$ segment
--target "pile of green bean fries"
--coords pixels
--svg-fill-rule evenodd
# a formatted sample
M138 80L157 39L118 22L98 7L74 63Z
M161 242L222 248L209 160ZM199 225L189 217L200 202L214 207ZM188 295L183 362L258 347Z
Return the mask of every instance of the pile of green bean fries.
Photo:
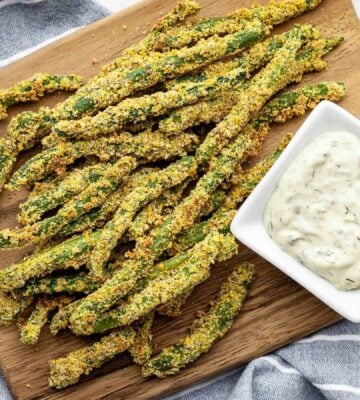
M0 119L7 117L6 110L14 104L34 100L56 90L74 90L74 94L52 108L42 107L36 112L22 112L10 121L5 137L0 142L0 187L13 191L24 185L31 190L29 196L19 207L18 227L0 231L0 248L8 250L35 244L36 250L21 261L0 270L0 322L4 325L18 320L21 342L30 346L37 343L44 325L49 324L53 336L66 328L76 335L98 335L93 344L49 362L49 385L57 389L68 387L121 352L129 351L135 363L141 365L144 377L153 375L162 378L178 372L203 354L230 329L245 300L255 276L254 266L248 263L239 264L223 283L217 296L192 324L187 335L173 345L153 355L151 327L158 315L177 318L195 287L211 276L213 264L232 258L239 249L228 229L237 209L261 180L291 140L291 134L284 136L274 152L250 168L245 163L259 152L274 123L282 123L306 113L322 100L340 101L347 91L343 83L330 81L311 84L290 90L287 85L300 82L305 74L324 70L328 64L322 59L343 41L342 37L324 37L315 26L295 24L289 31L270 36L272 27L316 8L322 0L275 0L266 5L239 9L226 16L185 22L201 8L194 0L183 0L157 23L141 42L125 50L119 58L102 68L98 75L84 85L80 77L40 74L0 92ZM43 149L13 172L13 166L20 153L40 144Z

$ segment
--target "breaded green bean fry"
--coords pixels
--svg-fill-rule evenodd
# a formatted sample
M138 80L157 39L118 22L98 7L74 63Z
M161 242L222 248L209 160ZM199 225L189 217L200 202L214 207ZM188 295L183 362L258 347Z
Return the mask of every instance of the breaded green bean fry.
M178 343L168 348L164 348L161 353L149 360L143 367L142 371L144 376L149 376L154 375L161 378L178 373L185 366L199 358L201 354L208 352L212 345L229 331L236 317L243 305L254 278L255 272L253 265L246 263L239 266L229 277L223 284L217 298L203 317L199 320L195 320L188 334Z
M87 314L110 308L114 304L134 286L137 279L143 275L153 263L171 244L177 233L189 226L193 223L200 213L202 208L209 200L212 194L223 181L229 177L237 164L252 144L252 140L249 136L245 135L240 136L227 148L222 153L213 169L203 176L199 181L188 197L183 200L175 209L172 216L165 221L160 227L153 244L142 247L141 243L137 245L134 252L137 256L125 263L122 269L120 270L100 288L89 296L74 314L79 315L76 319L80 321L83 317L83 313Z
M54 128L57 135L63 138L69 139L73 138L80 139L93 139L100 136L114 133L124 128L127 124L145 121L149 118L163 115L173 109L179 107L195 103L200 99L210 96L214 96L219 93L230 89L237 84L249 76L249 70L253 70L257 67L249 56L249 62L243 62L240 66L215 76L199 82L179 83L175 85L169 90L165 92L161 91L139 97L125 99L116 105L108 108L94 116L88 116L78 120L64 120L57 123ZM263 58L259 57L260 66Z
M35 241L48 239L56 234L63 226L96 207L102 205L108 196L110 194L116 190L122 180L124 180L137 165L136 161L131 157L124 157L113 164L108 164L107 167L100 178L86 187L74 198L69 201L59 210L55 216L48 218L30 226L28 229L24 227L25 235L29 235L29 240Z
M0 190L1 190L9 176L19 153L32 147L46 134L46 129L42 120L43 118L43 111L41 110L37 113L27 111L18 115L11 120L7 128L6 137L0 140ZM81 79L75 76L63 77L53 76L57 82L58 87L63 86L64 90L74 90L81 86ZM49 87L55 88L56 85L52 82ZM43 82L47 82L46 77Z
M150 230L162 223L165 217L169 212L180 200L188 182L186 182L173 188L163 191L161 195L142 209L134 219L129 228L128 232L131 239L141 238L143 236Z
M0 290L0 325L7 325L17 319L26 308L31 304L33 300L33 296L17 298L11 293L6 293Z
M65 119L77 119L86 114L91 115L98 111L116 103L140 90L146 89L166 80L189 72L226 56L235 55L262 38L266 32L266 28L259 21L253 21L246 26L242 32L238 32L222 37L215 37L201 41L192 47L175 50L162 54L154 54L152 58L145 59L142 66L129 71L125 74L116 70L110 72L104 77L94 79L78 90L76 94L51 110L48 110L53 122Z
M131 72L138 68L139 72L133 72L130 78L136 80L136 75L140 72L143 65L144 56L149 54L159 31L164 31L169 27L182 21L188 16L197 12L199 8L196 2L190 0L186 0L178 5L164 17L147 37L137 45L124 51L123 57L103 68L101 72L87 84L90 90L84 90L77 98L68 100L56 106L56 110L50 112L48 108L41 108L38 113L25 112L13 119L8 128L6 140L2 140L0 144L0 188L2 188L10 174L13 166L19 153L34 146L38 142L50 132L52 123L65 118L79 118L87 114L97 112L94 109L94 102L90 95L93 91L98 89L101 91L103 86L105 86L102 94L97 92L99 98L112 88L113 81L119 81L124 74L126 79L125 71ZM105 79L108 74L111 75L109 79ZM165 67L168 61L164 59ZM87 93L90 98L83 96ZM112 103L108 104L116 104L115 99ZM106 105L100 108L106 108ZM124 64L123 68L119 67ZM196 60L196 52L194 56Z
M99 235L99 232L85 232L53 247L48 248L42 251L33 254L25 258L20 262L16 264L12 264L0 270L0 289L7 292L24 286L28 280L39 277L43 277L57 270L77 269L88 262L91 251Z
M256 6L250 9L241 8L224 17L220 17L206 18L197 22L193 25L187 26L176 27L158 36L155 49L180 48L194 43L201 39L216 35L222 35L237 32L241 32L246 24L255 19L261 20L264 25L270 26L280 24L288 19L296 17L307 11L311 10L320 4L322 0L283 0L278 2L272 1L269 5L263 6Z
M278 148L274 152L251 168L244 172L237 183L231 186L224 205L217 210L209 219L198 223L181 232L177 237L171 249L171 253L178 253L183 252L190 248L200 241L204 239L209 232L213 230L217 230L221 233L228 233L230 229L230 224L236 213L236 210L240 202L244 200L255 188L281 154L291 139L293 135L286 135L281 141Z
M161 315L163 316L172 317L177 317L181 316L181 308L185 303L190 295L191 295L193 291L193 287L180 295L168 303L161 305L160 306L156 308L156 312Z
M171 244L176 235L193 224L203 208L209 201L212 195L223 182L230 177L234 169L239 162L252 145L252 138L248 135L244 133L238 137L235 141L225 148L217 159L213 169L209 171L198 180L196 185L187 197L175 208L173 213L160 227L151 246L151 254L155 259L161 255Z
M252 72L269 61L289 37L289 32L274 37L262 43L257 44L243 58L218 63L217 68L209 71L206 76L202 72L200 81L196 81L196 75L193 82L177 83L167 92L158 92L141 97L126 99L117 105L109 108L93 117L86 117L80 120L72 121L61 121L54 127L59 136L70 138L86 138L91 139L98 136L115 132L128 123L143 121L150 117L162 115L171 109L194 103L203 97L214 96L220 92L230 89L248 76Z
M101 178L87 187L75 197L67 202L54 216L47 218L32 225L26 226L20 230L18 229L12 230L6 229L0 232L0 247L5 248L17 247L31 243L34 244L42 243L56 235L62 228L75 219L104 203L109 194L115 191L119 184L136 166L136 161L131 157L125 157L113 164L109 164L106 170Z
M187 260L190 256L190 251L183 253L162 262L154 266L154 269L145 277L137 281L135 286L132 292L136 292L145 288L151 280L159 276L163 273L175 268ZM83 298L72 303L64 307L57 312L54 316L51 322L50 326L50 330L53 335L56 335L59 331L67 328L70 324L70 318L72 314L80 305L86 298ZM122 260L117 260L110 266L114 270L122 267ZM10 321L14 319L13 317Z
M158 197L162 191L179 184L196 173L196 165L193 157L187 156L172 164L158 173L153 175L151 174L145 179L144 184L135 189L125 197L119 206L112 220L108 222L102 230L100 236L91 256L90 265L90 270L94 277L102 278L104 274L104 267L110 256L112 250L130 225L137 211L150 201Z
M283 123L292 118L304 115L306 111L314 108L321 100L337 101L341 100L346 94L346 87L344 83L332 81L326 81L308 85L282 94L281 94L268 102L262 110L258 118L258 123L265 122L271 123L275 122L279 123Z
M109 195L102 206L95 208L88 213L83 215L70 223L59 232L58 237L63 238L72 235L72 234L81 232L88 229L98 228L102 228L113 216L120 203L122 202L123 198L135 188L142 183L144 178L151 173L156 172L158 168L141 168L140 170L136 171L125 180L117 190Z
M41 109L39 113L26 112L16 117L7 132L7 142L3 141L0 145L0 187L1 189L10 173L18 154L22 151L30 148L47 134L50 128L49 119L51 119L47 109ZM104 77L113 70L131 70L142 65L145 56L149 56L153 46L159 32L164 32L170 27L182 22L189 16L194 14L200 9L196 1L184 0L174 7L169 13L159 20L148 36L136 45L129 48L124 51L123 56L108 65L103 67L101 71L91 82ZM85 113L87 108L82 107Z
M211 64L202 69L200 72L189 75L181 76L172 80L167 81L165 85L167 89L171 89L179 84L184 84L192 82L200 82L210 78L214 78L218 76L225 75L233 69L241 67L249 74L257 70L271 60L276 53L278 49L280 49L288 38L289 32L285 32L281 34L276 35L255 44L239 56L228 59L222 59Z
M189 259L192 250L188 250L169 259L162 261L154 266L148 275L144 276L136 282L134 287L129 294L133 294L144 289L148 285L150 281L176 268ZM67 328L70 324L70 318L72 314L87 298L83 298L74 302L63 308L54 316L50 325L50 330L53 335L56 335L59 331ZM123 260L118 259L109 266L109 267L113 272L123 267ZM193 243L194 244L204 239L206 235L199 240Z
M15 104L37 101L46 94L58 91L74 91L81 87L83 83L82 79L76 75L52 75L44 73L38 73L26 80L20 82L10 88L0 90L0 120L7 117L7 108Z
M50 387L61 389L77 383L82 375L89 375L92 370L100 367L106 362L129 348L134 343L134 330L131 328L125 328L113 332L91 345L70 353L65 357L49 360L49 367L50 368L49 383Z
M178 156L182 156L193 151L198 143L198 139L195 135L187 133L173 137L168 137L164 134L160 132L145 131L135 136L125 133L106 138L106 137L88 141L66 142L49 149L47 149L28 160L12 177L6 187L10 190L16 190L22 185L27 185L42 179L59 168L72 164L76 160L82 157L96 156L102 161L106 161L110 159L115 159L126 156L133 156L143 161L156 161L167 160Z
M108 309L129 292L135 285L137 280L143 276L167 248L170 247L176 235L184 229L188 227L195 221L204 205L209 201L211 195L224 180L229 178L235 167L252 143L251 138L243 134L227 148L224 150L219 158L215 167L201 178L195 187L191 192L174 210L172 214L158 229L154 239L149 245L148 240L138 241L134 250L134 256L127 261L119 271L115 272L113 276L105 282L103 286L87 297L78 309L73 313L74 319L76 324L86 324L89 315L93 316L102 311Z
M196 104L191 106L186 106L173 111L168 118L161 120L159 126L160 130L169 134L173 134L188 129L189 127L198 125L202 123L208 123L212 122L217 123L224 119L231 110L234 105L240 100L244 87L241 85L237 85L231 91L214 98L200 101ZM327 65L318 63L320 57L325 55L342 42L344 38L338 37L333 38L319 39L310 44L303 50L299 54L296 58L304 60L307 58L309 62L305 64L304 72L310 72L314 70L318 71ZM317 57L314 54L311 49L316 49ZM253 47L259 46L260 44Z
M192 71L224 57L238 53L263 37L267 30L261 23L253 22L242 32L236 33L223 37L216 37L201 41L195 46L158 55L154 55L137 68L133 69L126 73L115 70L104 76L98 76L90 81L72 96L52 109L44 108L37 113L27 113L16 119L8 129L8 133L13 143L19 143L8 147L0 148L0 154L3 158L0 181L3 185L19 152L30 147L49 133L53 124L63 119L77 119L87 115L92 115L108 106L116 104L124 98L130 96L140 89L146 89L166 80Z
M52 189L43 192L37 196L33 196L20 205L20 212L17 219L20 224L27 225L34 223L40 219L43 214L63 204L79 193L90 184L99 180L103 175L108 167L107 164L98 164L75 170L71 172L57 185Z
M65 306L60 308L59 310L53 317L50 324L50 330L51 334L55 336L56 335L62 330L66 329L69 325L69 321L72 313L81 303L82 299L79 299Z
M254 114L258 112L270 98L292 81L299 80L305 69L304 64L296 61L296 55L299 49L306 40L316 37L319 33L312 26L306 25L299 26L295 25L284 46L280 49L266 67L259 72L251 81L247 90L243 92L237 104L233 107L228 115L209 133L204 141L197 150L197 158L199 163L206 163L214 156L218 154L221 149L244 128Z
M148 35L138 43L124 50L123 54L113 62L102 67L100 75L105 75L114 70L129 68L141 65L145 56L150 56L158 36L160 32L165 32L170 28L182 23L186 18L197 13L200 9L199 5L196 1L188 0L181 0L178 4L163 17L159 19L153 27Z
M152 354L152 345L151 343L152 339L151 328L153 323L154 317L154 312L151 312L133 325L135 333L134 342L129 349L131 355L134 362L139 365L142 365L149 360Z
M185 291L197 285L208 278L210 271L210 265L214 263L217 258L222 259L234 255L238 249L234 239L231 235L225 236L213 231L201 242L194 246L188 259L178 267L170 270L165 276L161 276L150 281L148 285L141 291L134 294L127 299L126 303L103 314L98 306L95 315L93 309L91 313L89 300L96 292L90 295L81 304L79 308L75 310L70 319L71 324L70 328L75 334L86 335L102 332L120 326L130 324L145 315L159 305L169 302Z
M49 313L60 307L61 305L65 305L71 302L73 298L66 296L59 296L61 297L47 298L49 297L40 298L37 302L35 308L29 317L24 324L19 324L20 334L20 340L23 344L32 345L37 343L42 329L47 322L48 321Z
M66 293L70 294L83 293L87 294L92 292L99 287L99 283L94 281L87 273L80 273L75 275L74 274L68 275L54 276L34 279L27 283L25 287L19 290L19 295L16 297L23 296L25 297L42 294L48 294L48 295L60 293Z
M245 172L238 182L232 186L226 200L226 206L221 209L210 219L194 225L180 234L171 249L172 254L185 251L196 243L204 239L209 232L214 229L218 230L222 233L228 232L232 220L235 215L235 210L243 199L249 195L280 155L292 137L288 135L282 139L277 150L252 168ZM311 85L282 94L270 101L261 111L252 123L254 127L259 127L262 123L285 122L292 117L302 115L309 109L311 109L322 100L326 99L334 101L340 100L345 94L346 90L344 84L336 82L322 82L317 84ZM180 315L180 309L192 291L189 291L173 301L158 308L158 312L163 315L174 316Z

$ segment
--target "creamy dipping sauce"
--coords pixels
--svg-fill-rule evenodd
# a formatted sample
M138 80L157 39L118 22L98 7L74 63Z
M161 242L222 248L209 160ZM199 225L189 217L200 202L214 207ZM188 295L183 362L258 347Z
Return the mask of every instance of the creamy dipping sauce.
M353 134L346 132L329 132L319 136L303 150L286 171L282 177L266 208L264 218L266 229L274 241L284 250L319 275L328 280L338 288L348 290L360 287L360 140Z

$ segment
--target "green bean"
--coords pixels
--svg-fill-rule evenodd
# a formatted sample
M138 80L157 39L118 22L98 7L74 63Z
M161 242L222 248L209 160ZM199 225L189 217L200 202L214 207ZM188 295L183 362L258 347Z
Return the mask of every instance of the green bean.
M284 43L289 36L289 32L274 37L262 43L257 44L250 50L248 55L236 60L218 62L216 67L209 66L207 74L201 73L201 81L196 81L196 75L194 78L195 82L177 83L167 92L158 92L141 97L126 99L117 105L109 108L93 117L87 117L77 121L60 121L55 127L56 132L63 137L93 138L103 134L113 133L128 123L133 122L143 121L152 116L158 116L172 109L196 102L201 97L214 96L221 91L229 89L247 77L249 73L257 69L272 58L276 52ZM162 123L162 130L166 128Z
M25 112L14 119L8 130L8 137L10 140L5 149L0 145L0 162L3 161L1 165L0 185L3 185L10 173L17 156L20 152L31 147L45 136L49 132L52 118L47 108L41 108L38 113ZM198 3L192 1L184 0L176 6L163 18L159 20L148 36L138 44L124 51L123 57L108 65L103 67L102 71L93 79L89 82L93 83L100 79L105 77L110 72L114 70L118 71L118 76L120 71L132 70L136 67L142 66L145 55L150 56L153 44L156 39L158 32L162 32L182 21L190 15L195 14L199 9ZM61 109L62 105L56 106ZM86 113L86 106L84 111Z
M161 91L139 97L125 99L116 105L109 107L94 116L88 116L78 120L64 120L57 123L54 128L58 136L68 139L72 138L81 139L93 139L100 136L114 133L122 129L128 124L146 121L148 118L160 116L175 108L190 104L196 103L199 99L210 96L214 96L219 93L230 89L235 85L245 79L248 75L248 63L244 64L221 75L212 77L200 82L191 82L187 84L180 83L175 85L170 90L165 92Z
M5 138L0 139L0 190L3 187L10 174L19 153L30 148L38 141L38 137L42 137L42 129L39 128L41 118L40 113L35 113L26 111L18 115L11 120L7 129L6 136Z
M263 37L265 33L264 28L261 23L253 22L242 32L236 33L221 38L216 37L201 41L194 47L176 50L160 55L154 55L139 67L125 73L115 70L104 76L98 76L79 89L75 95L57 105L53 109L43 108L37 113L27 113L16 119L9 128L8 133L16 143L20 141L19 146L10 152L7 148L0 150L0 162L3 157L3 172L0 182L4 183L19 152L30 147L49 133L53 124L63 119L78 119L86 115L91 115L111 105L115 104L139 90L145 89L165 80L191 71L226 56L238 53Z
M214 192L213 193L208 203L205 204L200 213L200 217L208 216L209 215L216 210L222 205L225 203L227 195L226 194L223 190L219 189Z
M209 232L216 230L223 234L229 233L230 228L230 224L236 213L236 208L241 201L248 196L264 176L281 154L291 139L293 135L286 135L281 141L277 150L244 173L239 182L232 186L225 203L211 218L194 225L182 232L178 235L170 250L172 254L181 254L185 258L186 251L200 241L204 239ZM171 317L176 317L181 315L181 308L193 291L189 290L184 293L172 301L157 308L159 314Z
M49 365L50 369L49 382L50 387L61 389L77 383L82 375L88 375L95 368L99 368L106 362L129 348L134 343L134 330L131 328L126 328L112 332L108 335L101 338L98 342L70 353L65 357L50 360Z
M187 260L190 256L191 250L177 255L169 259L163 261L154 266L154 267L149 274L141 278L137 281L135 286L130 293L131 294L138 292L145 288L153 278L154 279L160 275L177 267ZM50 330L53 335L56 335L59 331L67 328L70 324L70 318L72 314L86 298L83 298L72 303L58 311L53 318L50 325ZM115 271L123 266L124 260L122 259L118 259L109 266L109 270Z
M242 55L228 59L222 59L206 66L199 72L194 73L190 75L181 76L172 80L167 81L165 85L167 89L171 89L179 84L184 84L194 82L199 82L220 76L225 75L234 69L242 67L247 73L249 75L270 61L279 49L283 46L289 35L289 31L278 35L275 35L267 39L255 44Z
M190 193L175 209L171 217L166 220L159 229L151 248L151 253L155 259L161 255L171 243L174 237L180 232L193 224L200 213L202 208L208 203L212 195L216 190L220 184L230 177L235 167L242 158L244 154L252 145L252 139L245 133L240 136L223 151L217 159L213 169L209 171L199 179L195 187Z
M63 204L79 193L90 184L99 180L103 175L108 167L107 164L99 164L97 165L91 165L81 169L77 169L71 172L61 181L55 187L36 196L31 197L27 201L20 205L20 213L18 217L18 222L24 225L31 224L39 220L44 213L57 207L58 206Z
M36 197L41 195L47 191L49 191L55 189L59 183L63 180L66 175L65 173L65 176L59 175L50 175L41 181L35 183L32 189L29 194L28 199L29 200L31 200Z
M265 33L264 25L254 20L246 26L243 32L235 33L222 37L215 37L201 41L191 48L186 48L162 54L156 54L152 57L144 60L143 65L124 74L116 70L109 72L107 76L94 79L78 90L76 94L48 112L52 123L66 119L77 119L86 114L90 115L113 104L115 104L139 90L143 90L167 79L189 72L226 56L236 54L263 37Z
M199 40L214 35L222 35L237 32L241 32L249 22L258 19L265 25L270 26L280 24L288 19L296 17L307 11L311 10L320 4L322 0L285 0L277 2L272 2L268 5L260 7L256 6L250 9L246 9L242 8L224 17L215 17L203 19L191 26L185 26L172 29L162 34L158 35L155 50L170 48L181 48L193 44Z
M178 25L182 23L186 18L190 16L198 13L200 9L200 5L196 1L188 0L181 0L168 14L158 20L151 31L162 32L166 32L170 28Z
M205 174L199 181L188 197L183 200L174 210L173 215L169 218L159 227L159 231L155 237L153 243L149 245L148 240L138 241L134 251L135 256L124 263L123 267L118 271L96 291L88 296L84 302L74 314L78 321L87 321L83 314L96 313L109 308L130 290L134 287L136 280L146 273L156 259L171 245L172 241L179 232L192 224L198 216L202 208L209 200L211 195L224 180L228 178L239 161L248 148L251 147L252 142L250 137L244 134L238 137L229 147L224 150L218 159L214 169Z
M131 323L145 315L159 305L172 300L185 291L194 286L207 279L210 273L210 265L214 263L219 254L220 259L226 258L225 255L231 257L237 250L237 246L234 239L231 235L223 236L214 231L209 234L203 241L194 246L188 259L178 267L170 270L168 274L160 276L150 281L148 285L141 291L134 294L127 299L126 303L114 309L104 313L100 312L99 302L97 305L97 314L88 306L92 303L88 300L99 291L90 294L73 313L70 319L71 324L70 328L75 334L87 335L102 332L122 325L126 325Z
M107 197L116 190L122 180L128 176L132 170L136 168L137 164L133 157L124 157L113 164L108 164L102 175L99 179L90 184L75 197L65 204L58 212L55 216L48 218L30 226L28 229L24 229L29 236L29 240L35 237L35 242L43 240L55 235L64 226L90 210L103 204Z
M112 220L108 222L102 230L100 236L91 256L90 265L90 269L92 274L100 279L103 275L104 267L110 256L112 250L131 223L134 217L136 212L150 201L158 197L162 191L179 184L187 178L193 175L196 171L196 166L193 157L188 156L181 159L158 173L149 175L143 184L127 195L119 206Z
M74 91L81 87L83 83L82 79L76 75L52 75L44 73L38 73L26 80L20 82L10 88L0 90L0 120L7 117L7 108L15 104L37 101L46 94L58 91Z
M156 199L142 209L132 222L128 230L129 240L134 240L138 237L145 235L148 231L161 223L170 209L180 200L185 184L165 191ZM141 182L139 179L137 185L126 185L110 195L102 206L94 209L67 225L58 235L61 238L80 232L87 229L98 228L102 228L113 216L119 205L128 193L143 182L144 175L142 175ZM219 196L215 200L220 201Z
M228 55L236 54L246 47L262 38L265 32L263 26L255 21L249 24L243 32L233 34L220 38L216 37L199 42L196 46L172 51L168 53L156 55L146 60L141 67L133 69L125 74L121 71L114 70L103 77L97 77L78 90L77 93L52 109L44 109L42 118L44 127L41 129L45 130L58 121L68 119L77 119L83 116L93 114L133 94L140 89L142 90L150 87L169 78L186 73Z
M0 293L0 325L7 325L18 318L25 309L32 303L33 299L31 296L27 297L16 298L12 293L4 293L2 290Z
M0 288L7 292L22 287L31 279L45 276L57 270L77 269L88 262L91 251L96 241L99 236L99 232L86 232L53 247L48 248L27 257L19 263L8 266L0 271Z
M152 342L151 328L154 318L154 312L150 312L149 314L134 324L134 328L135 332L134 342L129 349L131 355L134 362L139 365L142 365L150 359L152 352L152 347L151 340Z
M70 223L59 232L58 237L61 238L89 229L98 228L102 228L108 220L112 218L118 206L126 195L143 182L144 178L151 173L159 170L156 168L141 168L140 170L136 171L128 177L116 191L110 194L101 207L94 208L90 212L83 215Z
M114 70L129 68L141 65L145 57L150 56L158 36L160 32L166 32L168 29L181 23L188 17L195 14L200 10L200 6L196 1L186 0L182 0L167 14L164 17L159 19L151 30L149 34L137 44L124 50L123 54L113 62L102 67L100 75L105 75Z
M50 324L50 330L51 334L55 336L56 335L62 330L66 329L68 327L70 318L72 313L81 303L82 299L78 299L64 307L60 308L59 310L53 317Z
M296 25L291 32L287 41L265 68L258 73L251 81L246 91L243 92L238 103L233 107L228 115L209 133L204 141L197 150L197 156L198 162L202 164L207 162L221 150L231 139L235 137L248 122L253 115L258 112L270 98L288 84L293 81L299 80L303 73L305 68L304 63L296 61L296 54L303 43L305 38L311 38L317 35L316 30L312 27L307 25L299 26Z
M87 273L80 273L75 275L73 274L69 275L53 276L42 278L37 278L28 282L25 287L19 290L19 296L23 296L26 297L41 294L46 294L50 295L60 293L66 293L70 294L83 293L87 294L92 292L99 287L99 283L94 281Z
M254 279L255 272L252 264L245 263L236 268L235 270L223 284L217 298L208 311L200 320L195 320L190 329L190 333L174 345L168 348L164 348L161 353L149 360L143 367L142 373L145 377L155 375L161 378L178 373L185 366L199 358L201 354L208 352L212 345L229 331L246 298L248 292Z
M30 148L42 138L46 129L42 121L43 117L43 111L41 108L38 113L26 111L18 115L11 120L6 133L6 137L0 140L0 189L2 188L9 176L19 153ZM81 79L75 76L50 76L47 79L45 74L40 74L35 77L35 85L39 91L38 95L43 95L47 92L59 90L75 90L80 87L82 83ZM36 79L43 77L43 84L49 82L43 89L40 89L41 86ZM6 115L4 107L0 106L2 110L2 116ZM17 96L17 102L21 97L23 100L26 98ZM24 89L31 87L25 85Z
M190 288L180 295L171 301L165 304L161 305L156 308L156 312L162 316L171 317L175 318L181 316L181 308L186 302L193 291L193 288Z
M76 219L90 210L103 204L109 194L115 191L121 181L130 171L136 167L136 163L134 159L130 157L125 157L113 164L109 164L103 176L97 181L88 186L75 197L65 204L54 216L47 218L32 225L26 226L22 230L17 229L13 230L6 229L0 232L0 247L5 248L17 247L31 243L34 244L42 243L56 235L60 230L70 222Z
M177 233L189 226L193 223L198 216L202 208L209 200L211 195L224 180L228 178L246 150L251 146L251 138L243 134L227 148L226 148L218 159L216 166L213 170L204 175L199 181L188 197L183 200L175 209L172 216L161 225L153 243L149 245L147 240L142 241L138 241L134 251L136 255L134 259L130 258L128 262L124 263L123 267L112 276L112 278L105 282L103 286L89 296L74 314L78 321L87 320L83 314L96 313L109 308L130 290L135 286L136 280L146 273L153 263L171 244Z
M305 86L282 94L269 101L265 106L258 117L257 124L263 122L274 123L272 122L283 123L292 118L304 115L306 111L315 107L321 100L338 101L346 95L346 87L343 82L325 81Z
M58 308L62 305L65 305L72 301L72 298L67 296L60 296L62 297L52 298L45 297L38 300L34 309L29 317L24 324L19 324L20 332L20 340L23 344L32 345L36 344L38 342L41 331L45 324L47 323L50 312Z
M184 183L170 189L163 191L161 195L143 208L135 218L129 228L128 232L131 239L136 239L142 237L152 229L162 223L165 217L169 212L180 200L184 190L187 186L188 182L186 180Z
M77 97L68 100L59 104L51 111L47 108L41 108L37 113L29 112L24 112L12 120L7 130L7 139L0 141L0 188L2 188L8 178L19 153L32 147L50 133L52 124L60 119L69 118L79 118L86 114L96 113L93 106L94 102L90 95L96 91L99 98L112 88L113 82L137 80L137 75L141 74L144 57L149 51L157 35L158 30L164 31L173 24L181 21L198 10L197 3L190 1L184 1L160 21L151 34L136 46L125 51L123 57L110 65L102 71L85 86L89 86L88 90L84 89ZM189 56L185 61L195 60L201 56L201 50L199 54L195 51L192 55L185 52L178 55ZM171 59L163 58L163 68L168 69ZM248 39L250 45L252 40L250 31ZM127 69L129 77L122 76ZM119 67L122 63L126 64L123 69ZM114 100L110 105L119 102ZM106 105L97 109L106 108ZM137 87L142 89L141 84ZM110 75L109 80L106 75ZM122 86L120 82L118 87Z
M44 151L36 155L26 162L12 177L6 187L10 190L18 189L22 185L29 184L42 179L49 174L55 171L60 167L64 167L71 164L78 158L90 156L96 156L102 161L119 158L130 155L138 158L142 161L152 161L167 160L179 156L185 155L193 150L198 143L198 139L195 135L186 133L170 138L159 132L146 131L135 136L125 133L108 138L104 137L89 141L66 142Z
M203 100L192 106L186 106L174 111L171 115L160 122L159 126L160 130L168 134L173 134L189 128L189 127L198 125L202 123L208 123L212 122L217 123L224 119L231 109L240 99L244 88L242 85L237 85L229 92L208 100ZM325 55L342 42L343 38L333 37L335 38L320 39L309 45L304 50L299 52L305 57L309 57L312 62L306 63L304 72L310 72L314 70L318 71L325 67L325 64L319 63L318 59L314 59L311 49L316 45L318 57Z

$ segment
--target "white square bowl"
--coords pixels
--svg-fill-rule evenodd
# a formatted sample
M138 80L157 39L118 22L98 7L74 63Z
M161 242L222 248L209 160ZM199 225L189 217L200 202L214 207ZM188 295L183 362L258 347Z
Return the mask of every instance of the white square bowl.
M266 230L263 219L267 204L281 177L288 167L302 150L320 134L331 131L347 131L354 134L360 139L360 121L342 108L329 101L322 101L313 111L300 128L293 139L273 166L238 211L231 225L231 231L238 240L267 260L333 309L348 320L360 323L360 289L349 291L338 290L329 282L316 274L285 252L271 239Z

